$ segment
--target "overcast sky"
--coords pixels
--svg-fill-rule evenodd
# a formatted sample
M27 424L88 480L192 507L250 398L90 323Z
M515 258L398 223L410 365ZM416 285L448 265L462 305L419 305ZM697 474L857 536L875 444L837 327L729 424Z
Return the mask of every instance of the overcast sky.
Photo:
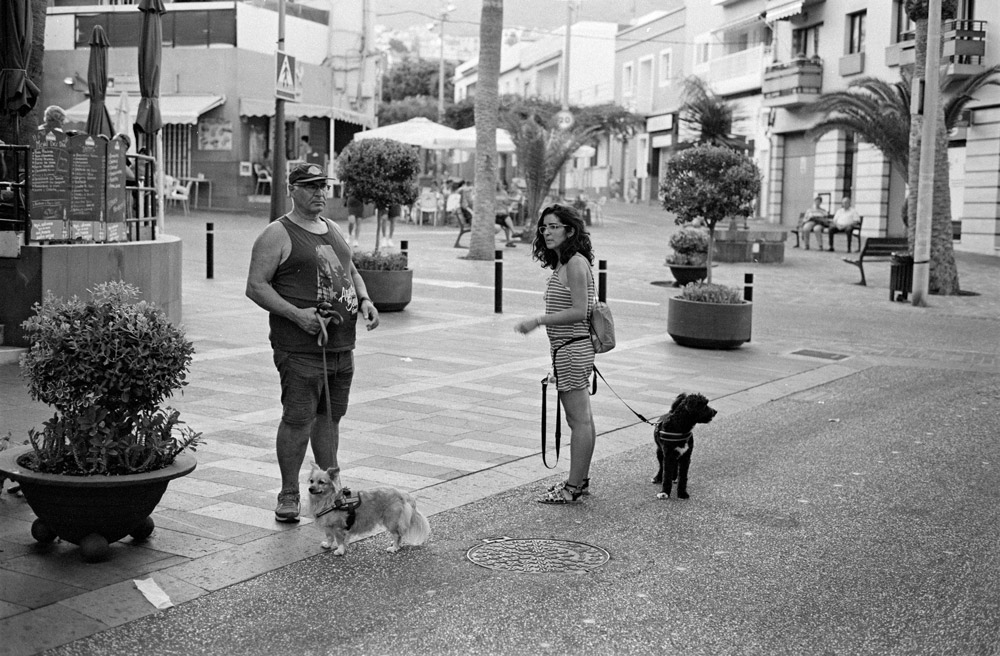
M564 25L566 21L566 0L504 0L504 27L535 27L547 29ZM440 14L440 7L448 2L440 3L436 0L376 0L376 23L392 28L401 29L417 24L435 22ZM661 9L665 3L661 0L582 0L580 15L576 20L607 21L626 23L634 16L638 17L657 9ZM481 0L450 0L455 9L449 15L446 33L478 36L481 7Z

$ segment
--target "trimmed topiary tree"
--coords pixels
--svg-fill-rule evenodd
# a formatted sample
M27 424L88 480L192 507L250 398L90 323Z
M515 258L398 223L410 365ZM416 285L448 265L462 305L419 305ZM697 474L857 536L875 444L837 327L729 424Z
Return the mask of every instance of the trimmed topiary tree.
M676 214L676 224L683 225L699 220L709 229L709 242L707 266L707 281L711 283L715 228L719 221L731 216L746 217L753 213L755 200L760 190L761 174L755 162L748 156L726 147L703 144L683 151L668 163L660 187L663 208Z
M345 195L375 206L377 218L375 252L380 249L383 217L393 205L409 206L415 202L419 194L417 179L420 167L419 159L414 147L393 140L377 138L351 142L339 155L337 163L337 174L344 187Z

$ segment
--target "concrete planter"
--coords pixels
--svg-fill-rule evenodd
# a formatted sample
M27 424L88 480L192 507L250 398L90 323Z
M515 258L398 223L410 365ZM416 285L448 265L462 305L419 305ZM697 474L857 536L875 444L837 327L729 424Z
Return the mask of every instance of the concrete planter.
M413 273L411 269L391 271L387 270L364 270L358 269L359 273L364 281L368 294L376 308L380 312L391 312L403 310L412 298L412 287Z
M681 346L710 349L735 349L750 340L752 323L752 303L745 301L739 304L718 304L693 301L672 297L668 303L668 314L667 333Z
M111 476L73 476L35 472L18 464L18 459L32 451L32 446L19 446L0 452L0 473L19 483L25 498L37 518L31 527L32 536L40 542L49 542L58 537L81 547L85 559L92 563L107 558L109 544L130 535L137 540L143 540L152 532L154 525L150 516L164 493L170 480L186 475L196 468L195 457L185 452L177 456L173 464L163 469L145 473Z
M683 265L667 264L675 280L675 286L683 286L690 283L704 280L707 276L707 266Z

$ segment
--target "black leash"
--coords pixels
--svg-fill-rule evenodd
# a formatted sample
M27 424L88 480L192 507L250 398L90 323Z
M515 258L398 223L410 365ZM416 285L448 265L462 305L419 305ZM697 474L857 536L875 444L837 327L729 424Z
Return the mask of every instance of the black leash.
M554 438L556 459L552 466L548 465L546 456L547 444L547 387L551 377L557 385L558 377L555 361L559 349L573 342L585 339L590 339L589 335L572 338L563 343L553 351L552 360L552 376L546 376L541 380L542 394L541 443L541 450L544 466L549 469L553 469L557 466L560 454L561 436L561 406L559 392L557 387L556 412L556 420ZM610 391L642 422L653 426L657 425L633 409L611 386L595 364L593 368L594 374L592 381L590 395L595 395L597 390L597 377L599 376Z

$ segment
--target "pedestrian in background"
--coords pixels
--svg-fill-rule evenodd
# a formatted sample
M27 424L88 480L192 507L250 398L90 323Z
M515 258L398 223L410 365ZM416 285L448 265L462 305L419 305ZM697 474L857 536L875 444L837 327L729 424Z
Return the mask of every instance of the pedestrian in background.
M818 248L822 251L822 230L826 227L830 225L830 216L822 207L823 197L818 195L814 200L814 205L807 209L803 214L800 224L799 230L804 242L804 247L806 250L810 249L810 236L812 232L817 229L819 233L817 237Z
M287 187L293 203L292 211L269 224L254 242L245 295L269 312L270 338L281 387L282 417L277 431L276 448L282 483L274 518L279 522L298 522L300 512L299 473L309 444L316 464L322 468L338 467L339 423L346 412L353 375L357 317L360 313L370 331L379 325L379 315L352 260L350 247L337 225L324 216L329 179L318 165L300 163L290 170Z
M593 369L595 352L590 338L589 317L596 300L594 281L591 268L594 259L590 237L578 212L569 206L552 205L541 212L533 243L533 259L540 261L543 268L553 269L544 294L545 314L516 323L515 331L525 335L544 325L548 336L558 396L571 430L571 459L569 476L566 481L552 487L537 502L549 504L575 503L589 489L589 470L596 438L588 388Z

